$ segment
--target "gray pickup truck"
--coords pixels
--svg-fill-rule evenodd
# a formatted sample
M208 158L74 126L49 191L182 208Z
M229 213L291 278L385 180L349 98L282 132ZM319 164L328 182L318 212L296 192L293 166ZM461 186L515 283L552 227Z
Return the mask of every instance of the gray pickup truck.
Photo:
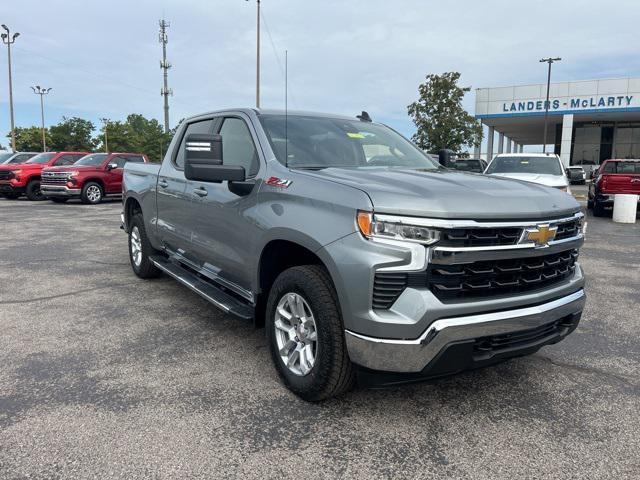
M585 302L584 277L577 259L583 240L583 216L577 202L565 192L526 182L453 171L444 168L395 131L362 115L358 117L246 109L213 112L189 118L180 125L161 166L129 163L124 168L122 223L129 239L129 256L134 273L144 279L166 273L226 312L265 327L273 363L286 386L302 398L315 402L347 391L356 381L389 384L447 375L537 351L542 346L558 342L577 327Z

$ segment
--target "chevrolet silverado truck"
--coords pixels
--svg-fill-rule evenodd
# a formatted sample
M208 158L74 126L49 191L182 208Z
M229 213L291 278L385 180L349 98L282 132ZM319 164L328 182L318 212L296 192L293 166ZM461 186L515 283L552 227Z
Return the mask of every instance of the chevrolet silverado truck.
M186 119L178 129L161 165L129 163L124 167L122 223L128 235L129 258L134 273L141 278L153 278L164 272L226 312L265 327L271 356L284 385L306 400L319 401L345 392L357 381L389 384L447 375L537 351L540 347L560 341L577 327L585 302L584 279L577 253L583 242L583 215L576 200L560 190L522 181L444 169L400 134L363 114L357 117L247 109L212 112Z
M98 204L106 197L119 197L122 193L123 166L128 162L141 163L148 163L147 155L132 153L95 153L84 156L72 165L51 167L43 169L41 176L41 182L40 187L43 195L53 201L61 204L72 198L80 198L84 204Z
M86 152L46 152L34 156L23 163L19 164L14 164L0 165L0 194L10 199L16 199L25 194L29 200L44 200L45 198L40 189L41 177L41 172L45 167L69 165L74 163L82 157L86 155Z
M640 159L607 159L594 173L594 177L589 187L588 194L588 208L593 210L593 215L597 217L601 217L605 215L607 210L613 207L615 194L631 194L640 195Z

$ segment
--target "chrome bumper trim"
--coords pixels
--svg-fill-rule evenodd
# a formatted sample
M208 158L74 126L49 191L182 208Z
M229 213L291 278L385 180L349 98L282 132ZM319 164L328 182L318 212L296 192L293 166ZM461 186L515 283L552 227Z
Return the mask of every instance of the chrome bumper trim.
M511 310L458 317L446 318L434 321L418 338L405 340L376 338L345 330L347 347L351 360L360 365L376 370L396 372L421 372L449 343L475 339L487 336L516 332L537 327L583 310L586 296L582 289L572 294L540 305Z
M43 195L48 196L76 196L81 194L81 189L71 189L65 186L50 186L41 184L41 191Z

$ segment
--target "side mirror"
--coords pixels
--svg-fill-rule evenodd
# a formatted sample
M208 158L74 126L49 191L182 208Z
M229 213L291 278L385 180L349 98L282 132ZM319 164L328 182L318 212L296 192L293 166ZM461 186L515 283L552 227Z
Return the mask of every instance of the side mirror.
M118 168L118 164L116 163L109 163L107 166L107 170L109 171Z
M223 159L222 138L220 135L198 134L191 134L186 137L185 144L185 165L184 167L185 177L189 180L208 182L237 181L245 181L246 177L245 167L234 165L227 166L223 165Z

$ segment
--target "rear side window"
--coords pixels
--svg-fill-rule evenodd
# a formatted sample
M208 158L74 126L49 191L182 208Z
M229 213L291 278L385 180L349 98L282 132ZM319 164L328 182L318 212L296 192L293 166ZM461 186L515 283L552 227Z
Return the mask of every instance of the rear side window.
M604 167L603 173L622 174L640 174L640 161L636 162L624 161L616 161L614 162L607 162Z
M190 123L187 127L185 132L182 138L177 152L175 158L174 162L176 167L180 169L184 169L184 152L186 137L191 134L211 134L213 129L213 119L208 119L202 121Z
M70 154L65 154L67 155L62 155L60 158L55 161L55 165L58 166L70 165L80 158L78 156Z
M259 166L257 152L250 132L245 122L241 119L233 117L225 118L219 134L222 136L223 156L223 163L226 165L236 165L245 167L246 176L251 176L256 174Z

